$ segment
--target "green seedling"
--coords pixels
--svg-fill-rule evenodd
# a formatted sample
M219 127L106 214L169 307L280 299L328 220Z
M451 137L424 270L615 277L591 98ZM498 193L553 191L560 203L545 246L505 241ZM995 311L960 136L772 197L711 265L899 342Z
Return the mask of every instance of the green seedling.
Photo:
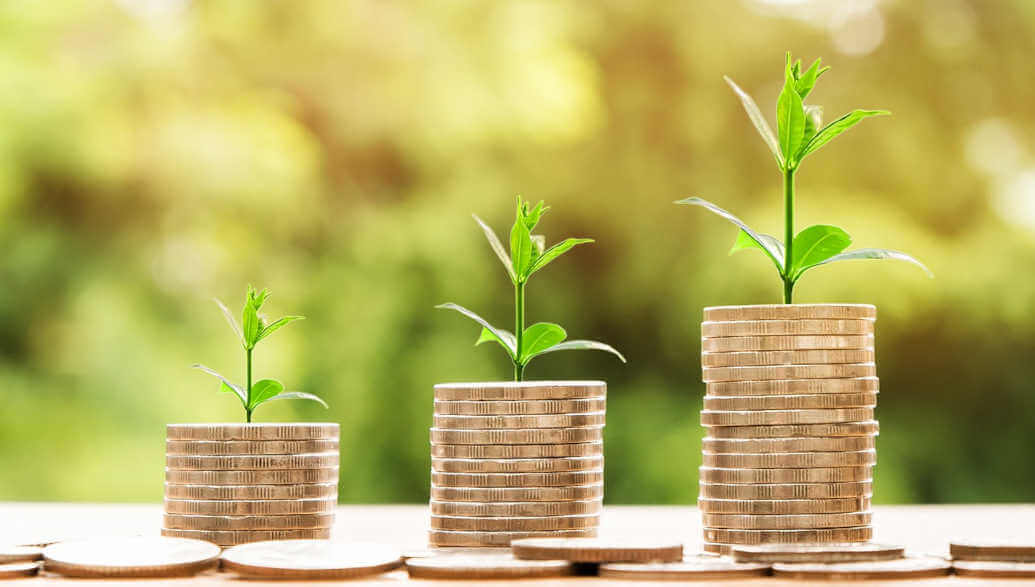
M245 409L247 422L252 422L252 413L260 405L271 400L302 399L314 401L328 408L326 403L316 395L296 391L284 392L284 384L274 379L263 379L252 383L253 363L253 352L257 343L291 322L304 319L304 316L286 316L269 323L258 312L270 294L268 289L257 291L249 285L246 295L246 300L242 314L242 325L238 323L226 305L219 300L215 300L230 326L240 339L246 354L246 386L242 387L232 382L214 370L201 364L193 366L221 380L220 391L232 393L238 397Z
M478 217L473 217L485 234L491 247L504 266L514 286L515 298L515 328L514 333L493 326L472 311L452 303L440 304L436 308L455 310L482 326L482 331L475 345L494 341L504 349L514 366L514 381L522 381L525 367L534 358L547 353L566 350L599 350L612 353L625 363L624 357L614 348L604 343L587 340L566 340L567 332L558 324L542 322L535 323L525 328L525 289L530 277L554 260L578 245L594 241L586 238L568 238L548 248L545 247L545 237L532 234L542 215L550 209L541 201L534 206L518 197L516 219L510 232L510 255L492 229Z
M816 225L808 227L795 235L794 220L794 185L795 174L803 159L867 117L891 114L885 110L854 110L823 126L822 121L822 107L803 103L820 76L828 70L818 59L804 72L800 60L793 62L788 51L785 66L785 82L777 102L778 134L774 134L753 99L729 78L724 78L741 101L751 121L772 153L783 175L785 221L784 242L773 236L755 231L731 213L701 198L691 197L675 202L679 204L701 206L733 223L740 229L730 254L749 249L761 250L775 265L783 282L783 303L791 303L795 284L807 270L833 262L858 259L897 259L914 264L933 276L920 261L904 253L886 249L866 248L845 252L852 240L846 231L836 226Z

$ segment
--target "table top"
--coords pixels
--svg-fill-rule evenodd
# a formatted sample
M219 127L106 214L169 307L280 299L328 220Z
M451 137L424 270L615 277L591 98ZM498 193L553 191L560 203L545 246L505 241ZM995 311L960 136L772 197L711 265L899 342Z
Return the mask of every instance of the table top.
M874 506L875 541L905 545L911 553L947 555L949 539L958 538L990 538L1035 540L1035 505L956 505L950 506ZM93 536L131 535L157 535L161 526L161 505L136 504L0 503L0 543L32 543ZM417 505L339 506L333 536L334 540L375 542L394 545L403 550L425 549L429 508ZM633 538L639 536L669 536L685 539L687 553L700 550L700 518L696 508L668 506L606 506L602 516L600 535ZM233 575L211 572L193 578L141 581L160 584L215 583L230 580ZM923 585L951 584L955 585L984 584L990 581L950 577L924 580ZM626 581L588 577L578 577L550 582L617 585ZM785 585L799 582L768 577L746 581L723 581L723 584ZM404 570L365 580L376 583L396 583L409 580ZM28 584L68 583L68 579L55 575L20 580ZM1028 581L1002 580L1003 584L1022 585ZM479 583L513 584L514 581L484 582ZM435 581L441 585L450 585L449 581ZM249 580L248 585L263 583ZM469 586L473 582L458 582Z

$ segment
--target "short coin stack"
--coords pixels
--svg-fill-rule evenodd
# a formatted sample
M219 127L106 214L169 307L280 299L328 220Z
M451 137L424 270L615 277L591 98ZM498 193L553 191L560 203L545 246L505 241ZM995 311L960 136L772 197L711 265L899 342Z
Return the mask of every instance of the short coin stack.
M871 305L823 304L706 307L702 327L702 368L707 390L700 421L709 431L703 443L699 501L707 551L728 553L733 544L799 543L848 543L868 541L872 536L870 502L878 425L874 417L878 386L874 356L874 326L877 309Z
M603 496L603 428L605 421L606 383L574 381L443 384L435 385L434 426L430 432L432 458L429 543L433 546L508 546L512 539L535 537L596 537Z
M163 535L206 540L222 546L269 540L329 538L334 519L339 471L339 424L174 424L167 427L167 453Z

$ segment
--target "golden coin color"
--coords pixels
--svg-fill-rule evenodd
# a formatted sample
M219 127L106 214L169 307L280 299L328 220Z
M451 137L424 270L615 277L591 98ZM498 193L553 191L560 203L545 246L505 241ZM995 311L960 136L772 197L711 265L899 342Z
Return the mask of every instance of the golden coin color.
M597 530L595 527L581 530L556 530L521 532L489 532L469 531L429 530L429 545L436 546L509 546L513 540L525 539L535 537L554 537L577 538L592 537L596 536Z
M443 487L552 487L574 485L584 485L603 482L603 470L590 470L552 473L445 473L433 471L430 476L433 484Z
M218 530L271 530L294 529L328 528L333 525L334 517L333 512L323 514L263 515L227 516L205 515L166 514L163 517L165 528L172 529Z
M795 530L761 530L704 528L704 539L709 542L728 544L800 543L829 543L862 542L872 539L873 529L870 525L851 528L803 529Z
M715 556L697 555L684 558L682 561L667 563L612 563L602 564L599 569L599 576L603 577L633 581L664 580L720 580L734 578L765 576L769 573L770 564L737 563Z
M274 423L251 423L247 424L167 424L167 440L243 440L266 441L295 440L337 440L339 436L339 424L333 423L279 424Z
M48 546L43 553L46 570L68 576L103 578L128 577L169 577L188 576L218 566L220 551L217 546L202 541L163 537L136 537L132 538L94 538L87 540L63 542Z
M466 472L470 473L483 472L505 472L509 473L530 472L555 472L600 469L603 465L603 456L594 456L592 457L555 458L519 459L454 459L432 458L432 470L443 472Z
M4 564L36 561L42 559L43 548L36 546L6 546L0 545L0 564Z
M32 562L0 563L0 579L8 579L31 576L37 575L43 563L37 561Z
M708 338L702 339L702 352L713 353L762 351L860 349L874 350L874 337L871 333L867 335L812 335L790 336L785 335Z
M337 504L337 497L327 499L269 500L188 500L166 499L164 505L166 513L175 514L216 515L277 515L333 512Z
M875 377L864 378L816 379L795 379L752 381L735 381L706 383L707 396L796 395L806 395L830 393L836 394L855 393L876 393L879 388L879 379Z
M593 528L599 526L599 515L595 514L588 515L545 516L537 517L464 517L431 515L431 529L475 531L495 532L500 531L519 531L523 532L543 530L567 530Z
M497 444L481 445L431 444L431 456L445 458L509 459L583 457L603 455L603 443L599 441L567 444L525 445L503 445Z
M702 426L762 426L785 425L820 424L830 424L848 422L859 422L873 420L874 414L873 408L842 408L836 409L791 410L745 411L724 411L702 410L700 414Z
M401 553L389 547L374 544L333 542L326 540L283 540L271 542L262 542L235 546L222 553L222 567L244 577L259 579L291 579L300 581L311 580L346 579L380 574L400 567L403 563Z
M732 548L733 560L740 562L777 563L825 563L866 562L901 559L905 557L904 547L900 546L871 543L847 543L843 544L779 544L757 545L737 545Z
M411 578L434 579L467 579L482 580L558 577L574 575L574 565L566 561L531 561L519 560L508 554L448 554L422 558L408 559L406 565Z
M543 487L514 488L454 487L444 487L431 484L431 499L436 500L459 502L516 502L523 501L534 502L577 501L600 498L603 494L603 487L602 483L579 486Z
M166 482L174 484L203 485L270 485L326 483L338 480L339 470L336 466L327 468L270 470L211 471L189 470L178 470L166 469Z
M702 522L704 526L711 528L754 529L759 530L784 530L822 528L841 528L867 525L871 523L872 517L872 512L851 512L847 513L775 515L726 514L716 514L706 513L702 514Z
M702 448L704 452L741 454L748 453L779 453L856 451L873 449L876 445L876 436L855 436L853 437L827 438L783 438L761 439L720 439L707 437L702 440Z
M431 428L430 433L431 442L437 444L472 444L476 445L495 444L524 444L583 443L603 440L603 426L595 427L564 428L519 429L507 430L460 430Z
M474 430L519 429L532 429L545 428L549 429L591 426L602 426L605 422L605 412L600 412L580 414L558 414L471 416L465 415L434 415L434 427L441 429Z
M291 454L308 454L328 452L338 452L340 443L336 440L329 440L261 441L224 441L166 440L166 455L194 455L198 456L211 455L268 455Z
M675 541L644 539L616 539L594 538L567 539L563 538L535 538L514 541L511 545L514 556L520 559L533 560L564 560L583 563L634 562L676 562L683 560L683 543Z
M879 432L879 425L875 420L868 421L821 424L780 425L728 426L714 426L708 429L710 436L714 438L763 438L818 437L834 437L873 436Z
M800 319L801 320L709 321L702 322L702 337L707 338L781 335L865 335L874 333L874 320L844 320Z
M846 482L869 481L872 477L872 466L828 468L747 469L741 468L716 468L703 466L699 468L700 481L706 483L755 484L798 483L833 483Z
M826 468L871 465L876 463L876 451L871 449L866 451L844 452L777 453L745 454L725 454L703 453L703 466L726 468Z
M569 400L540 400L480 401L434 401L434 414L439 415L513 415L558 414L572 414L602 412L606 409L606 399L573 399Z
M872 484L869 480L861 482L853 482L833 483L829 482L793 484L734 484L701 482L699 488L701 498L751 500L805 499L805 500L853 497L868 497L872 495Z
M161 532L163 536L189 538L207 541L222 546L229 546L254 542L278 540L325 539L330 539L331 528L298 529L278 530L201 530L162 528Z
M169 469L210 471L217 470L262 470L305 469L331 467L337 467L339 458L338 451L322 453L295 455L278 455L196 456L170 455L166 457L166 464Z
M968 576L988 578L1035 578L1035 563L987 561L971 561L955 560L952 564L956 574L962 576Z
M868 562L822 563L778 563L773 565L773 572L775 576L796 579L819 580L877 580L910 579L945 576L950 574L953 565L948 561L937 557L910 557L893 560Z
M703 408L707 410L728 411L782 410L819 409L832 409L856 407L872 407L876 405L877 399L877 393L856 393L854 394L820 394L798 395L748 396L706 396L703 401Z
M558 382L543 381L539 382L508 382L439 384L434 387L434 400L457 401L467 401L542 400L581 399L600 399L606 397L606 384L601 381L562 381Z
M713 353L706 352L702 353L702 366L707 367L766 366L871 363L875 360L874 351L861 349L840 349L836 350L800 350L778 351L760 351Z
M870 510L870 497L851 497L849 498L780 500L724 499L698 498L698 507L702 513L769 515L776 514L799 514L844 513Z
M430 507L432 515L479 517L531 517L577 515L586 514L598 514L602 509L602 501L597 498L592 500L544 502L496 502L492 503L472 502L430 501Z
M868 304L770 304L762 305L720 306L706 307L703 313L705 321L771 320L828 319L840 320L851 319L876 319L876 307Z
M831 379L872 377L876 376L876 368L875 363L844 364L806 365L755 366L737 367L706 367L702 369L704 382L708 383L717 382L730 382L779 380L796 379Z
M959 540L950 541L950 554L953 559L959 560L1016 562L1035 562L1035 538L1034 540L1017 542L1013 541Z
M337 483L331 483L268 485L219 486L199 485L183 485L171 483L165 483L165 498L170 499L213 500L275 500L316 499L336 497L338 493Z

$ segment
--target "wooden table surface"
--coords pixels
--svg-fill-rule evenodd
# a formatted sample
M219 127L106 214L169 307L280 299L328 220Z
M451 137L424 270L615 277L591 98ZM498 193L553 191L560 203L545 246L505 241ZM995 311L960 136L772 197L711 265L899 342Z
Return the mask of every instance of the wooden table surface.
M874 508L875 541L906 545L912 553L948 554L948 540L955 537L1024 539L1035 542L1035 505L969 505L965 506L879 506ZM0 543L29 543L108 535L157 535L161 524L161 505L119 505L24 503L0 503ZM427 506L355 506L339 507L333 539L344 541L367 541L394 545L403 550L426 549ZM700 550L700 520L696 507L606 506L602 518L601 535L630 537L645 536L679 537L685 540L688 553ZM193 578L170 580L148 580L143 582L160 584L214 583L233 579L231 574L212 572ZM618 585L627 582L610 579L581 577L561 580L542 580L538 582ZM923 580L924 585L950 584L954 585L983 584L987 582L959 577ZM723 584L782 585L797 583L770 577L746 581L724 581ZM71 580L53 574L18 580L26 584L67 583ZM365 580L374 583L395 583L408 580L404 570ZM1002 584L1019 585L1035 582L1003 579ZM449 585L447 581L434 581L440 585ZM262 584L256 581L248 581L248 585ZM510 584L514 581L500 581L495 583Z

